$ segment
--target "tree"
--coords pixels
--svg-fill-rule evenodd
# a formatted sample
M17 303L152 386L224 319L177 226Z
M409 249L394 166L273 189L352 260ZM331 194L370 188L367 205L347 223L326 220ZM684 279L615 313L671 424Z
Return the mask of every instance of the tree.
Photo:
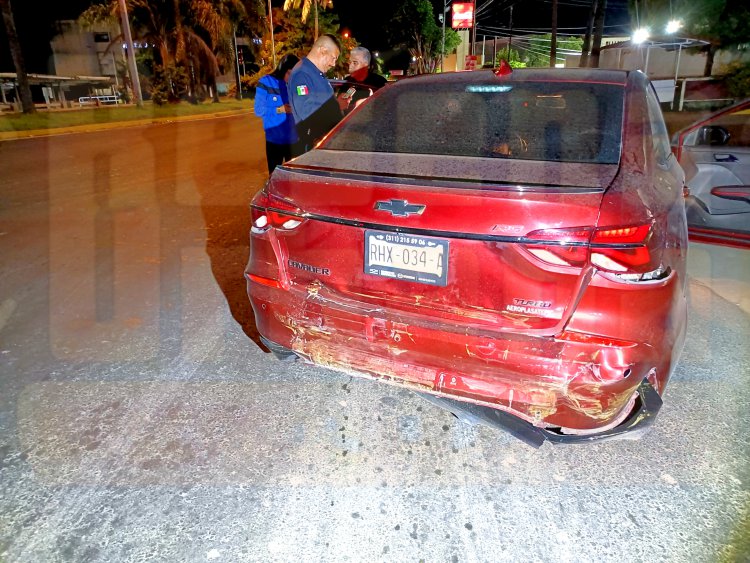
M522 60L526 62L528 67L544 67L553 66L550 61L550 50L551 34L529 36L526 38L528 46L526 53L522 56ZM572 51L579 52L581 51L583 40L579 37L557 37L557 52Z
M15 22L10 2L10 0L0 0L0 8L5 26L10 50L13 59L20 91L21 101L23 113L35 113L35 106L34 106L22 51L15 26Z
M521 57L518 51L515 49L510 48L506 46L498 51L496 57L496 61L495 65L499 66L500 61L503 60L507 61L509 65L513 68L524 68L527 66L526 62L522 61Z
M234 64L234 49L232 40L235 26L246 12L242 0L126 0L134 32L139 42L153 45L155 50L155 68L163 79L168 81L167 88L171 100L179 99L181 93L179 83L171 81L170 77L179 76L184 72L188 78L188 96L193 96L199 80L209 85L213 92L214 101L218 101L215 82L222 64ZM97 4L87 9L78 19L81 24L88 27L98 22L116 19L119 13L117 0L107 0L102 4Z
M750 97L750 63L735 62L726 68L725 81L729 94L736 99L742 99Z
M301 58L306 56L315 40L313 29L303 23L300 9L293 9L286 11L274 7L273 13L274 33L275 38L274 47L277 61L286 54L294 54ZM264 75L273 70L272 45L269 34L262 42L258 56L260 63L260 68L251 78L248 84L253 86ZM338 16L330 12L320 12L319 17L319 33L329 33L335 35L339 29ZM350 39L355 45L356 41Z
M319 7L324 10L333 7L332 0L285 0L284 7L284 11L288 11L292 9L299 9L302 5L301 18L302 23L305 23L312 7L314 14L314 40L317 40L319 33Z
M389 26L391 43L405 47L411 55L416 67L416 74L435 72L439 66L440 58L442 51L442 27L437 25L433 4L428 0L405 0L398 5ZM446 29L445 40L445 54L453 52L460 42L458 34L451 29Z

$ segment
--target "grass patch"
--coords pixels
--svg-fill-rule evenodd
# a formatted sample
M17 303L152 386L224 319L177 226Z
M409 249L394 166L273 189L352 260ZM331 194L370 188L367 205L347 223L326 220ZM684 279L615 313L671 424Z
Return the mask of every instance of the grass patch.
M103 106L96 108L90 108L70 110L43 110L31 115L19 113L4 114L0 115L0 132L48 129L115 122L149 119L157 119L189 116L236 110L251 110L254 104L250 99L238 100L233 99L224 99L218 104L207 102L193 105L185 102L160 106L156 106L147 101L142 109L132 106Z

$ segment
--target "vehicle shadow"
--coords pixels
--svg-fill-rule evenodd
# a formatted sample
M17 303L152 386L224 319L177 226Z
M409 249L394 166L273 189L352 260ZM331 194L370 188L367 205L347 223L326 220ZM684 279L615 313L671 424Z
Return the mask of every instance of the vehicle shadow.
M205 167L195 161L192 166L193 179L200 198L200 206L206 230L206 252L210 259L212 275L223 293L233 318L240 326L245 334L256 343L260 343L253 312L247 295L244 271L249 255L249 240L250 222L249 203L255 193L261 189L266 178L265 159L261 142L256 143L248 142L252 132L248 132L245 120L218 119L214 123L212 139L206 141L206 149L214 158L205 159ZM247 150L256 145L260 150Z
M207 231L206 251L210 259L212 274L224 295L232 316L241 327L244 333L256 343L260 343L252 309L247 295L244 271L249 253L249 236L250 222L248 206L218 206L204 203L201 207Z

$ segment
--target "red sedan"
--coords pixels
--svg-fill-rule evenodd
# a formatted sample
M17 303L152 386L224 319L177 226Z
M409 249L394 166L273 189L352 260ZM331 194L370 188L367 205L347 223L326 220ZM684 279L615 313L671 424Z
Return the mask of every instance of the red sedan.
M532 444L617 437L627 431L645 428L653 419L684 342L686 323L686 273L687 232L683 196L684 174L673 155L656 96L643 73L602 70L521 69L505 74L488 70L416 77L385 87L348 116L315 149L277 169L252 202L251 256L246 271L249 295L263 342L277 357L303 360L348 374L377 379L444 399L445 404L508 430Z

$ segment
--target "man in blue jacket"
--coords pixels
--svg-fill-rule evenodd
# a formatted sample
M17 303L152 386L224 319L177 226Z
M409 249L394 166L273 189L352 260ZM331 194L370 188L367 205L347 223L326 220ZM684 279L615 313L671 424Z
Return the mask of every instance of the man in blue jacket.
M308 150L340 120L342 115L333 90L324 74L335 65L341 50L339 41L332 35L326 34L317 39L307 56L302 59L293 70L288 81L289 97L303 153Z

